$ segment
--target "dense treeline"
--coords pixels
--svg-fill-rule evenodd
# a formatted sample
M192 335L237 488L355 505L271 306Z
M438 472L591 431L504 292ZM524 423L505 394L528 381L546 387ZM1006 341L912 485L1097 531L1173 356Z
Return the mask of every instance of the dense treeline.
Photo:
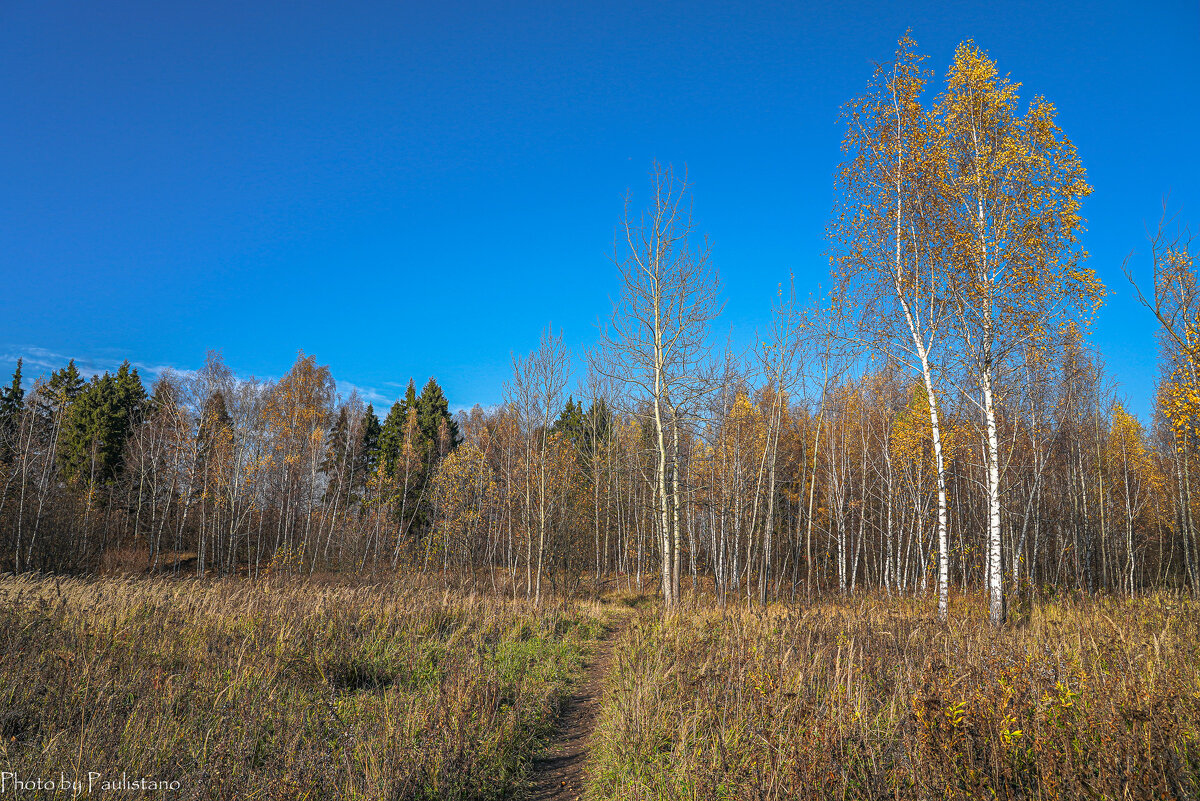
M25 388L19 363L11 386L0 393L0 568L21 572L120 569L205 573L423 570L534 597L616 583L660 590L670 605L689 587L761 601L867 588L915 594L988 589L994 621L1030 587L1130 593L1162 586L1200 590L1194 473L1200 448L1199 301L1192 258L1184 240L1155 239L1153 291L1145 304L1160 318L1162 378L1150 427L1126 411L1086 334L1105 289L1083 260L1081 202L1090 192L1080 160L1043 98L1021 111L1017 90L972 44L959 47L940 96L927 102L923 60L907 37L860 98L848 104L838 207L829 233L834 266L831 297L803 307L783 288L756 346L742 354L715 349L711 330L720 313L719 286L705 244L693 244L688 185L668 168L654 169L652 200L640 215L627 208L615 257L623 288L577 388L567 397L571 359L550 329L532 354L517 358L501 405L454 414L436 380L408 391L381 419L359 397L339 398L329 369L304 354L277 383L238 379L215 355L195 374L164 373L149 389L129 364L86 382L73 363Z
M304 355L277 384L237 381L215 356L193 377L165 373L149 395L128 365L84 384L71 364L25 393L15 384L3 393L4 569L69 571L111 566L221 573L274 570L442 569L513 586L536 594L539 576L560 586L598 575L645 587L657 579L654 437L647 413L616 411L612 397L563 404L548 424L512 403L451 416L437 382L409 391L380 422L369 404L335 397L329 371ZM875 587L906 593L930 590L936 579L936 489L925 396L918 381L890 368L832 378L815 397L784 396L747 370L725 376L698 418L678 420L679 445L669 453L682 500L677 510L684 581L731 593L795 596L812 590ZM1125 591L1194 581L1195 538L1190 480L1195 445L1177 449L1181 434L1163 409L1149 432L1115 400L1097 360L1070 328L1052 355L1032 364L1006 395L1003 534L1009 583ZM951 584L966 591L986 578L984 495L977 425L966 406L943 408L950 510Z
M106 566L180 570L182 557L195 572L250 570L254 575L269 565L299 569L362 567L366 562L396 564L403 541L429 525L428 478L460 438L441 389L432 379L418 396L411 381L405 398L394 405L383 423L356 397L339 401L329 369L302 353L289 373L273 384L237 379L214 353L204 368L191 376L164 372L148 395L137 371L128 365L84 383L73 361L24 393L20 364L0 402L0 428L5 490L0 505L8 537L7 566L14 570L84 570ZM347 525L362 531L353 553L342 531Z

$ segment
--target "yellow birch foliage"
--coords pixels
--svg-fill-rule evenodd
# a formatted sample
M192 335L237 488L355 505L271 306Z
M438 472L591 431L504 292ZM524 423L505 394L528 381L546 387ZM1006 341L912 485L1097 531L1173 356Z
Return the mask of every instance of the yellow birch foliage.
M1090 320L1106 291L1094 271L1081 265L1087 254L1077 246L1082 229L1081 201L1093 192L1074 146L1057 125L1055 105L1036 96L1023 115L1018 112L1020 85L1000 76L994 63L970 40L958 46L947 78L947 88L935 110L940 147L946 156L942 192L948 212L945 220L953 253L952 264L957 291L971 311L972 321L1002 340L1044 343L1051 333L1045 324L1071 306Z

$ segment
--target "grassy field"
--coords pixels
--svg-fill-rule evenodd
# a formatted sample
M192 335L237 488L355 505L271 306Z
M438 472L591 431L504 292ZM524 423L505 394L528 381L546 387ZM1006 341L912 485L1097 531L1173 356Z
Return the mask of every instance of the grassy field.
M948 625L936 622L931 605L908 601L879 599L762 610L691 609L664 620L644 615L617 643L617 664L609 676L591 767L592 799L688 799L1195 798L1200 787L1200 609L1195 602L1162 597L1129 601L1091 600L1039 604L1021 623L996 632L987 625L983 603L958 602Z
M530 761L553 721L555 706L602 626L598 606L573 603L540 608L490 597L460 597L398 584L360 586L287 582L32 579L0 578L0 769L25 782L35 778L107 781L179 781L176 798L267 799L476 799L511 797L522 785ZM43 789L16 797L72 797L76 792Z
M0 782L80 780L80 788L28 790L14 797L86 798L88 780L179 782L160 797L230 799L498 799L524 796L533 759L551 735L557 710L607 625L621 621L598 697L599 719L588 762L585 797L592 799L1148 799L1200 797L1200 605L1178 597L1061 600L1038 603L1018 623L997 631L987 625L983 603L958 599L946 624L923 601L871 598L763 608L692 606L664 618L656 601L641 597L542 606L401 583L38 578L0 577ZM140 797L139 789L111 794L95 783L91 797Z

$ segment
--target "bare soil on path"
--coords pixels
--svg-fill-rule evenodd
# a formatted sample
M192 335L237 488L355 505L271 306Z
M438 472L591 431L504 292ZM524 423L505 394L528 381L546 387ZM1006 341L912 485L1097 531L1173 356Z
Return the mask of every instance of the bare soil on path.
M603 681L610 667L614 643L627 622L626 615L614 618L598 643L583 678L576 684L572 693L564 702L549 744L532 765L529 801L574 801L582 796L587 764L591 749L591 739L599 712L603 689Z

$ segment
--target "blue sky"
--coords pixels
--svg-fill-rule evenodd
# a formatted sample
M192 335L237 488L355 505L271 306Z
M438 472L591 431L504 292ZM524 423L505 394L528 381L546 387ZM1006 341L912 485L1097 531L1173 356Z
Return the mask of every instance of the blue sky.
M616 285L609 257L626 190L642 198L652 159L688 166L698 226L710 235L728 300L723 322L745 339L766 319L775 286L793 273L801 292L813 291L828 271L823 237L839 155L838 107L865 87L873 62L887 59L908 26L940 74L959 41L973 37L1025 90L1054 101L1097 190L1085 205L1091 262L1114 293L1095 325L1094 338L1135 411L1148 412L1156 372L1152 322L1133 300L1119 268L1128 251L1144 248L1144 225L1155 222L1165 193L1184 218L1200 224L1200 10L1194 0L1150 3L498 3L5 0L0 6L0 355L4 372L20 353L39 366L71 355L99 368L127 358L148 366L199 367L212 347L241 375L279 376L302 348L381 403L401 393L409 377L437 376L454 406L498 402L513 351L527 351L550 321L576 351L593 342Z

